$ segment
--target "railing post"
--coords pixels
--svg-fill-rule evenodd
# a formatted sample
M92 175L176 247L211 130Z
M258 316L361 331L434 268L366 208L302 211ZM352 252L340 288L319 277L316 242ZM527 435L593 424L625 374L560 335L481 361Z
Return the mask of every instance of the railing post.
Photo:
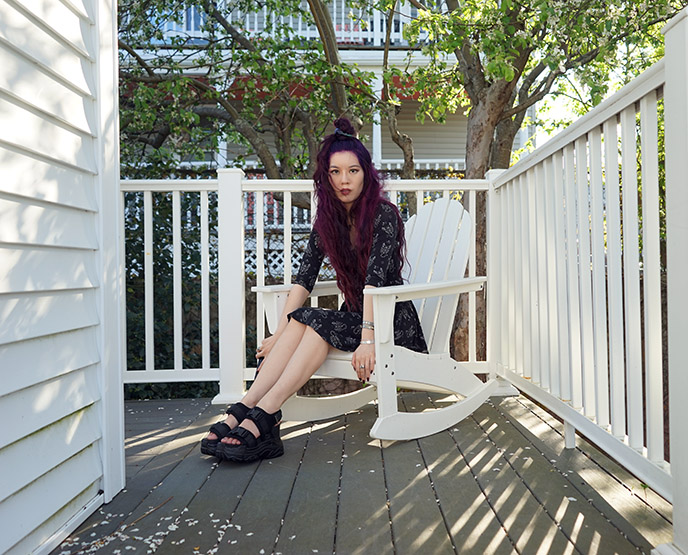
M245 287L244 264L244 223L242 181L244 174L241 169L218 169L218 285L219 353L220 387L219 394L212 400L213 404L227 404L240 400L244 393L243 375L245 364Z
M500 239L502 235L501 230L503 223L500 218L501 204L504 200L495 187L495 181L506 170L489 170L486 175L489 186L487 204L487 331L486 335L487 347L487 360L490 378L502 378L504 373L499 370L504 366L504 362L501 358L501 332L502 328L500 319L507 313L502 295L502 280L507 278L508 274L503 266L505 251ZM500 396L517 395L518 391L504 380L493 395Z
M673 485L673 543L658 546L653 553L666 554L688 554L688 461L688 435L685 431L685 424L688 419L688 372L685 365L688 360L688 343L685 339L688 331L688 259L685 248L688 243L688 191L684 177L688 174L688 56L688 9L684 9L664 28L665 40L665 138L667 266L668 324L668 344L671 469Z

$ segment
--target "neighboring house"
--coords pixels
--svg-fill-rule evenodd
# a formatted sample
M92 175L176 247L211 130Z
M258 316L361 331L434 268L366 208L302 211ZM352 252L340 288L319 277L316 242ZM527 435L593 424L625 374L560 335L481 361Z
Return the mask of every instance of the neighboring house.
M413 138L415 166L419 170L446 169L461 170L465 168L465 160L467 129L467 117L461 110L447 116L445 124L439 124L426 117L423 124L415 118L419 103L411 98L403 99L397 113L399 129ZM386 27L386 16L378 11L373 14L353 13L344 0L332 0L328 5L336 33L342 62L349 64L356 64L363 70L381 74L382 69ZM404 155L391 138L385 120L366 125L361 129L361 136L368 147L378 168L393 170L402 168ZM412 68L426 63L426 59L418 53L408 59L409 45L403 37L403 26L416 15L417 9L404 2L394 19L389 56L391 66ZM185 10L182 24L169 23L165 32L169 35L183 35L192 41L204 39L202 14L196 7L190 7ZM238 156L246 155L246 148L232 144L222 144L218 152L207 152L203 160L186 160L187 164L226 167ZM241 17L247 29L262 31L270 14L266 10L256 13L246 13ZM298 18L292 18L289 23L301 36L319 41L318 32L314 25L308 25ZM517 151L525 146L531 137L534 141L535 129L533 125L525 125L515 138L513 150ZM250 169L260 167L260 162L255 155L246 157L246 167ZM533 105L528 114L530 121L534 120L535 110ZM380 79L375 89L379 95L382 85Z

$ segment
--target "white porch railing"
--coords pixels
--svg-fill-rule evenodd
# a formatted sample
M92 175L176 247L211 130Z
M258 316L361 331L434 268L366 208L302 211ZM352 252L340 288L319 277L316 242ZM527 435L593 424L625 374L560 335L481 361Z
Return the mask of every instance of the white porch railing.
M342 47L377 47L384 46L387 23L387 15L377 10L367 13L362 9L353 9L348 6L346 0L335 0L328 3L338 44ZM306 40L319 40L319 34L315 25L298 16L278 17L266 7L257 11L244 13L235 8L232 12L231 21L240 23L249 34L257 34L276 24L287 25ZM166 25L165 32L171 35L181 35L203 40L207 33L203 30L204 14L198 7L190 6L185 11L181 23L170 22ZM393 24L390 35L390 41L393 46L409 46L403 36L403 29L405 24L415 17L417 10L408 3L402 3L393 19ZM307 2L303 0L301 8L307 12L309 8ZM219 2L222 7L227 2Z
M670 390L681 370L669 355L668 384L663 375L663 352L662 275L660 244L660 150L658 112L667 89L666 75L686 65L686 45L667 53L667 57L516 166L505 172L491 174L489 291L491 332L488 359L505 378L564 419L568 446L572 446L576 429L667 498L677 501L665 447L666 387ZM685 267L685 174L672 183L669 168L676 162L669 159L669 143L686 134L685 115L677 117L666 102L667 208L673 195L683 195L683 214L667 212L666 231L670 246L672 229L683 235L683 245L668 252L668 283L688 283ZM670 289L667 308L670 334L668 347L685 353L685 315L681 325L671 329L677 311L686 311L685 292L677 293L684 299L676 305ZM672 396L669 402L673 426L682 426L672 415L685 412L685 400ZM671 441L671 461L680 465L688 453ZM686 104L686 88L672 92Z
M143 323L139 331L144 337L134 337L129 329L128 360L138 358L138 364L132 365L124 372L124 383L146 383L204 381L220 381L220 392L217 402L230 402L243 396L245 382L254 377L253 359L247 361L246 328L255 329L254 345L247 346L250 353L265 335L265 318L253 316L254 321L246 322L245 285L250 278L258 285L266 285L266 267L274 268L274 259L266 263L266 238L269 231L271 242L281 248L281 283L290 283L295 262L292 258L300 256L300 249L294 246L295 217L298 213L298 230L303 228L302 214L291 205L294 193L308 194L312 204L312 180L292 180L244 179L242 170L220 170L218 180L133 180L121 182L122 195L137 194L142 196L142 209L137 213L125 199L123 219L142 218L136 225L141 231L139 245L132 241L124 246L128 251L139 248L139 252L130 255L133 267L127 268L128 277L143 283ZM397 204L405 200L404 193L413 193L418 204L441 195L460 194L469 207L475 205L477 192L487 193L488 185L486 180L394 180L387 183L390 199ZM195 321L189 322L189 309L184 309L183 276L189 273L184 261L189 258L187 250L197 250L200 261L193 270L193 280L199 282L200 296L198 315ZM468 352L475 372L487 372L487 363L478 359L474 292L469 297L470 324ZM159 357L160 344L166 340L156 336L156 329L163 327L160 314L170 307L173 315L169 324L172 347L170 356ZM154 282L166 277L173 285L165 297L156 294ZM161 222L155 220L158 207L168 203L171 221ZM181 240L189 226L199 229L197 240ZM278 211L265 205L277 196L282 198L282 209ZM220 302L212 303L211 292L216 281ZM261 294L256 297L256 315L263 315ZM201 330L194 338L188 339L185 326ZM473 256L469 262L469 275L475 275L475 260ZM182 198L196 196L196 202L184 204ZM133 351L140 351L139 344L143 345L143 355L134 357ZM211 325L211 315L217 313L217 325ZM247 269L255 268L255 276L246 276ZM255 241L245 240L248 232ZM167 229L155 231L162 223ZM136 289L129 284L130 295Z

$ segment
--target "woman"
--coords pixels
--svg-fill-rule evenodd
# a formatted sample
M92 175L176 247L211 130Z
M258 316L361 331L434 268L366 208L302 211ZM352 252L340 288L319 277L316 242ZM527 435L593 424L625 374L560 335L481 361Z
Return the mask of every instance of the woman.
M352 352L352 366L360 381L367 381L375 369L374 328L372 301L363 295L363 288L402 284L401 273L405 247L403 224L397 208L383 197L381 181L372 163L370 154L358 138L350 122L343 118L335 121L335 132L324 139L318 156L314 181L318 210L308 245L287 300L285 309L275 334L265 339L256 354L263 361L256 379L242 401L230 406L225 421L215 424L201 444L201 452L231 461L244 462L280 456L284 450L279 434L282 404L305 384L321 365L332 348ZM325 254L336 271L338 285L346 299L340 310L301 307L314 285ZM395 343L417 351L428 352L414 305L408 301L397 303L395 311Z

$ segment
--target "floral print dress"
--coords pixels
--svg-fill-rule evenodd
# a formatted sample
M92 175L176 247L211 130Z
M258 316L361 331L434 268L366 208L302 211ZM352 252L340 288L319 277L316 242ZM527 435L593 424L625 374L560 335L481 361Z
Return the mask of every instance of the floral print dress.
M397 250L397 234L398 220L395 206L381 202L375 214L371 250L364 284L377 287L402 284L402 280L399 276L399 267L401 263L394 255ZM344 303L339 311L314 307L299 308L289 314L288 318L292 318L312 328L329 344L336 349L352 352L359 346L361 335L362 312L349 311ZM394 343L418 352L427 352L426 344L414 304L410 301L396 302L394 321ZM324 257L318 233L314 230L311 235L298 272L292 283L302 286L310 292L315 284ZM360 307L363 302L363 290L359 295ZM356 258L352 250L352 260Z

